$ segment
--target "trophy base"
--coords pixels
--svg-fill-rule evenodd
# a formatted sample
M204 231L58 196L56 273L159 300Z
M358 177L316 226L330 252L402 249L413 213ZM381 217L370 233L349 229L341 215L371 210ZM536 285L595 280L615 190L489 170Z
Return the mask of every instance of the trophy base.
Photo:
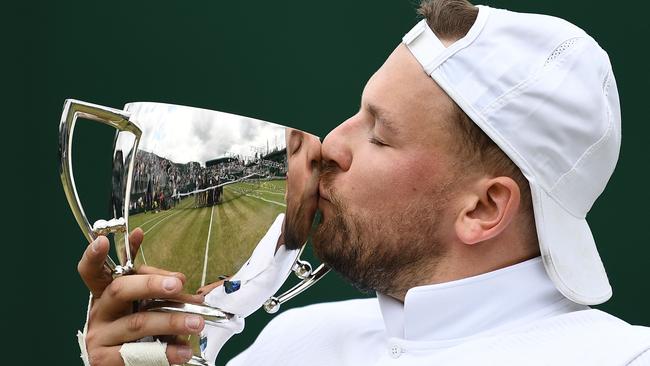
M225 323L229 321L234 315L223 311L217 308L205 304L199 305L197 304L185 303L172 300L160 299L155 299L146 304L143 310L173 313L181 313L198 315L204 318L205 322L214 324Z
M192 357L193 358L184 365L203 366L215 366L215 364L209 362L201 357L196 356L192 356Z
M229 322L233 315L211 306L204 304L199 305L197 304L185 303L172 300L160 299L152 299L141 309L147 311L152 311L172 313L179 313L199 315L204 318L205 323L215 325L221 324ZM210 362L200 356L195 355L194 354L190 360L183 365L202 366L215 366L215 363Z

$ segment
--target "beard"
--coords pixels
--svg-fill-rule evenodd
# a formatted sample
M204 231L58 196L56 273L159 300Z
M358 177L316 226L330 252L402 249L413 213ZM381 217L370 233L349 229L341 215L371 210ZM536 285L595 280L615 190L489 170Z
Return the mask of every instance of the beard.
M349 209L329 188L331 210L313 234L313 243L315 255L359 289L365 292L376 291L387 295L402 296L411 288L429 283L445 253L444 247L439 239L438 228L444 202L444 189L427 199L416 200L402 207L399 211L369 212L356 213Z

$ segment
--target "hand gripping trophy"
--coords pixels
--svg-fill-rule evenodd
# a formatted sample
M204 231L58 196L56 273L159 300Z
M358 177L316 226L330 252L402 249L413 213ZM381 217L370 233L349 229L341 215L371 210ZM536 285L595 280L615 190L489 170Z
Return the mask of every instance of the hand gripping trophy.
M186 276L185 288L201 296L187 296L187 300L153 299L133 304L133 311L179 312L199 315L204 318L206 326L194 343L195 353L188 365L214 365L219 350L231 336L243 330L245 317L262 307L269 313L275 313L281 305L318 281L329 270L324 264L313 270L309 263L299 259L310 232L317 206L320 143L317 137L301 131L262 121L226 113L196 108L158 103L130 103L120 110L74 100L66 100L60 124L59 149L61 179L71 210L89 243L101 235L108 236L118 260L106 259L105 271L113 277L125 276L153 267L182 273ZM112 163L112 186L108 219L100 219L91 224L85 213L75 185L72 162L73 132L78 118L100 122L116 129ZM137 365L144 359L150 364L166 364L164 343L157 339L141 339L122 346L120 353L126 365ZM279 296L274 296L292 272L301 280L295 286ZM78 336L84 362L88 364L85 343L87 324ZM142 230L146 240L128 235L135 227Z

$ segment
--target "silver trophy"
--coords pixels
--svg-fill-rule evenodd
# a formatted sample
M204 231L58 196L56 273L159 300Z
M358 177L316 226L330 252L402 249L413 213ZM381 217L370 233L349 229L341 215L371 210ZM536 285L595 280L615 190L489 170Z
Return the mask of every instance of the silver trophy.
M319 140L307 133L264 121L211 110L157 103L130 103L120 110L75 100L66 100L60 122L59 151L62 184L72 212L86 239L90 242L100 235L108 235L116 260L108 258L105 264L114 277L136 273L138 265L143 264L185 273L187 291L206 290L204 304L185 303L163 299L151 299L141 311L181 312L202 315L207 326L199 340L194 340L195 353L189 365L214 365L220 344L212 345L210 329L219 329L247 316L261 306L269 313L275 313L281 305L318 281L329 269L322 264L316 269L300 258L306 239L305 233L295 233L293 223L305 215L298 200L288 189L287 172L295 179L310 176L304 170L310 166L300 154L308 148L307 143ZM97 218L92 225L85 213L75 185L72 160L73 134L78 118L100 122L116 129L111 172L112 186L109 211L106 217ZM129 233L138 226L144 231L145 238L138 251L133 251L129 243ZM293 272L299 279L296 285L282 294L274 295Z

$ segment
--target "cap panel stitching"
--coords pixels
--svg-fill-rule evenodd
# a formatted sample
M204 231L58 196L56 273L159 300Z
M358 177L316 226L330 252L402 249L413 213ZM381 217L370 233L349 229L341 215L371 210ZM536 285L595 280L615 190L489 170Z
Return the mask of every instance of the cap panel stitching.
M551 70L559 68L566 61L567 57L571 53L576 52L577 46L576 46L563 53L563 57L552 63L546 63L541 67L532 75L511 88L498 97L491 103L486 106L480 111L486 115L486 116L501 108L515 97L520 96L528 86L529 84L537 82L542 75L551 71ZM574 37L574 39L585 38L583 37ZM566 40L561 43L565 43L569 40Z

